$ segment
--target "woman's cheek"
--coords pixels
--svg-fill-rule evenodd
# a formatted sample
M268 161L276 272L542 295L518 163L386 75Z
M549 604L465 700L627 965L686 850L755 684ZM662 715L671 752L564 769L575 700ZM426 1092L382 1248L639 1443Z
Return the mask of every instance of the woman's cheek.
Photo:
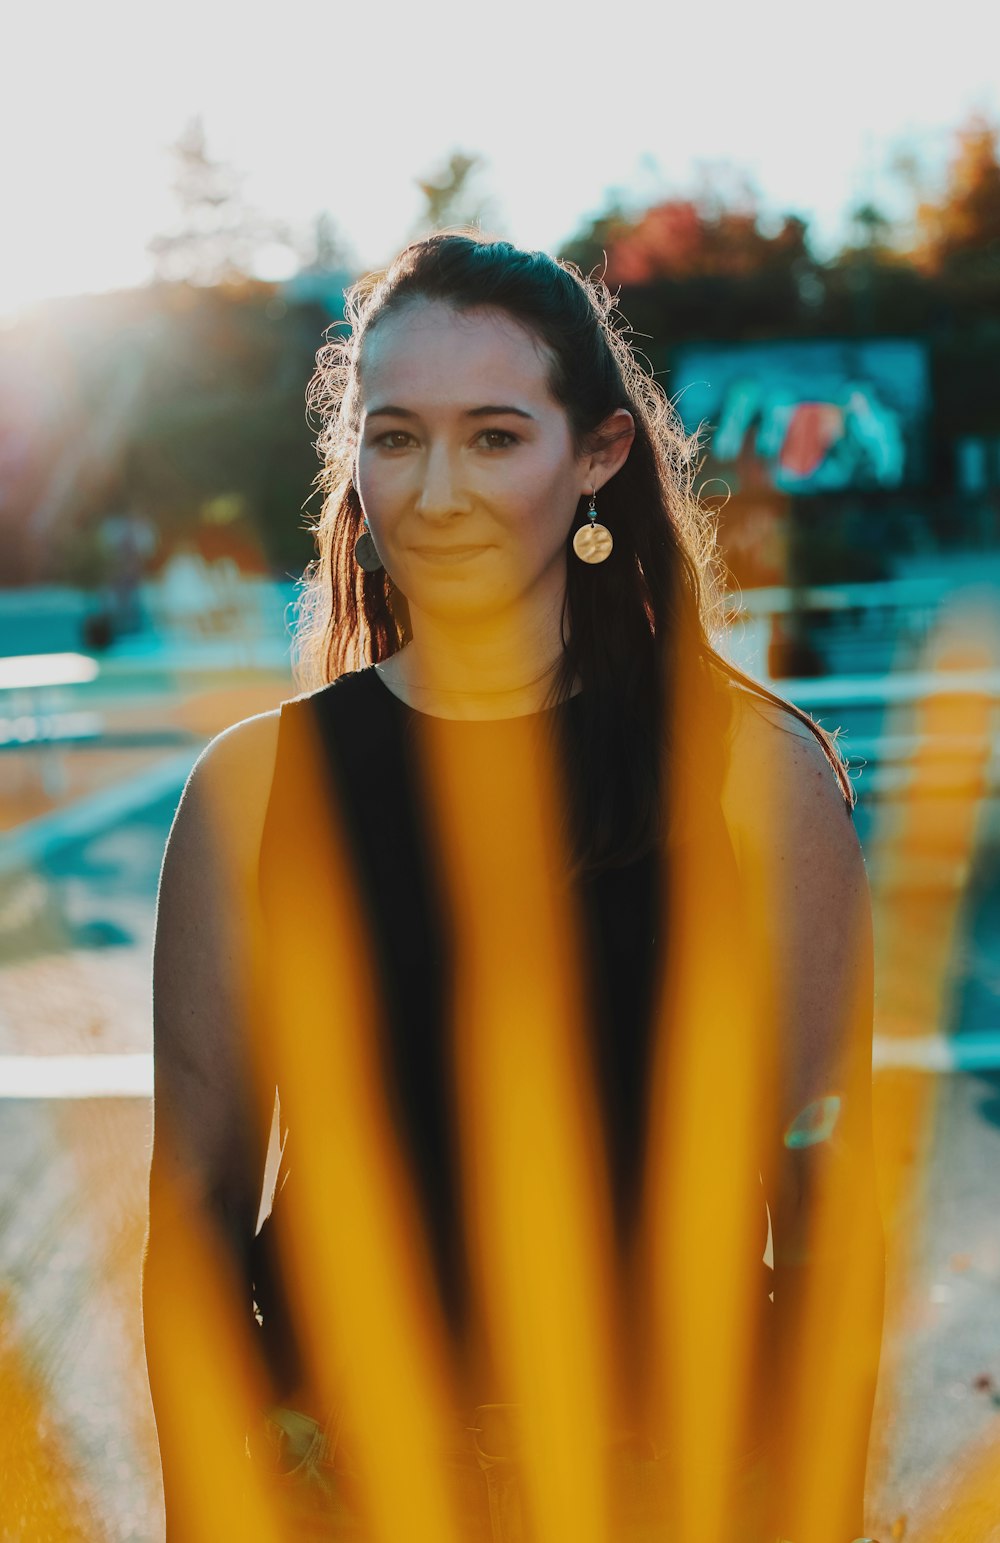
M399 502L398 490L394 489L392 476L387 477L379 471L366 473L362 470L359 476L358 490L362 509L373 531L377 533L379 528L386 532L393 522L393 505Z

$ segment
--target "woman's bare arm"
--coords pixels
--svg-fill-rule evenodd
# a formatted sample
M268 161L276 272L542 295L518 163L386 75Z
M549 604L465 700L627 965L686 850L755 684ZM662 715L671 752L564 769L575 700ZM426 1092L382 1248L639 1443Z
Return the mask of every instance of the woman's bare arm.
M876 1382L882 1317L884 1252L877 1200L871 1124L871 1053L874 1001L874 961L871 896L860 844L835 774L814 735L791 715L742 695L735 717L725 803L749 905L752 957L772 962L777 1056L776 1120L765 1146L769 1174L765 1181L773 1229L775 1309L782 1366L774 1368L775 1411L789 1468L785 1476L785 1535L800 1543L830 1535L849 1539L862 1532L865 1461ZM808 1454L833 1439L842 1445L840 1500L826 1497L823 1517L801 1515L794 1494L809 1492ZM830 1533L825 1532L835 1511L841 1514ZM794 1390L810 1390L800 1404Z
M259 1031L260 947L255 868L277 744L277 712L242 721L211 742L191 772L171 828L160 874L153 962L154 1075L154 1126L147 1233L142 1286L147 1368L159 1436L169 1538L181 1535L173 1478L175 1443L184 1439L184 1418L168 1391L172 1335L183 1336L203 1308L196 1296L178 1298L176 1260L183 1255L184 1229L194 1222L222 1247L220 1257L233 1262L231 1281L242 1279L259 1208L274 1092L260 1085L249 1035Z

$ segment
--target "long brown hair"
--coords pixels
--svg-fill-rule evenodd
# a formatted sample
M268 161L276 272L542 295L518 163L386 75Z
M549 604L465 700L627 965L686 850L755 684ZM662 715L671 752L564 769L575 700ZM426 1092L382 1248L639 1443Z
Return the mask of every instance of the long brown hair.
M723 622L726 571L717 547L716 514L701 502L692 485L700 464L700 429L688 435L672 402L634 353L617 301L603 281L585 276L575 264L464 228L436 233L406 246L386 269L366 275L346 290L345 324L337 337L326 334L307 393L307 407L319 417L320 513L311 526L319 553L304 575L298 610L295 670L299 688L309 691L397 651L410 637L407 604L385 571L364 572L352 556L364 519L352 476L358 431L358 360L367 333L383 318L414 299L441 300L459 309L499 308L534 333L549 354L551 394L567 414L575 454L597 448L600 427L618 407L628 409L636 425L627 460L601 490L600 519L613 531L614 547L608 560L596 567L569 558L562 625L564 653L550 693L554 703L569 695L575 678L582 680L583 746L574 774L582 780L574 845L580 867L620 866L653 847L664 828L661 790L672 747L670 702L675 702L675 673L684 659L727 718L733 681L807 724L831 761L849 808L857 797L835 740L802 710L726 660L710 641ZM574 530L584 519L588 500L580 499Z

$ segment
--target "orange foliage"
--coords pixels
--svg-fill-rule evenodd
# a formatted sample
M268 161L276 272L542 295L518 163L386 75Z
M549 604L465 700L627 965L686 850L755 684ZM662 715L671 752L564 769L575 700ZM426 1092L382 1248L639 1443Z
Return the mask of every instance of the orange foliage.
M681 279L697 275L740 277L762 270L801 242L801 228L796 220L786 216L781 230L772 237L759 230L756 210L731 209L708 213L693 199L670 199L650 207L629 223L616 223L608 243L608 272L615 282L629 285L646 283L659 278Z
M957 133L954 153L949 166L947 187L937 202L921 202L917 211L918 240L911 255L915 264L929 274L938 274L964 258L981 256L996 261L996 253L1000 248L1000 162L997 145L997 128L991 125L983 114L975 113Z

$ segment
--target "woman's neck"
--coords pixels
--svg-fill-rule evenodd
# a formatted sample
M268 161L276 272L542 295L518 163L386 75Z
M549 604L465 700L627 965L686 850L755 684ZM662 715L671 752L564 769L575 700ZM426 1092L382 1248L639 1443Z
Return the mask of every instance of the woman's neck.
M564 650L557 630L537 627L535 637L504 623L490 623L477 618L466 626L442 625L437 618L424 616L410 609L412 640L378 668L392 690L415 708L447 717L477 719L513 717L534 712L547 705Z

